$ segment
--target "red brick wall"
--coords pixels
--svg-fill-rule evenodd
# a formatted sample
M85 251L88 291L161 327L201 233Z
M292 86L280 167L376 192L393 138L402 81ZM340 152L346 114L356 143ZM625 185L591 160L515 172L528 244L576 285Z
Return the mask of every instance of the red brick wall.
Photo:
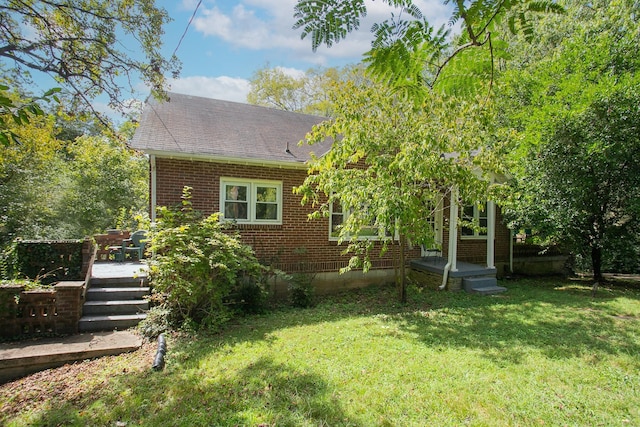
M265 263L274 264L285 271L292 272L301 268L318 272L334 272L347 265L350 255L340 255L346 246L329 240L329 224L327 218L308 220L307 215L312 212L311 206L301 206L300 196L293 194L292 188L301 184L307 174L305 170L219 163L156 158L157 206L173 206L179 204L184 185L192 187L192 201L194 209L209 214L219 211L220 178L225 177L282 181L283 189L283 214L282 225L238 225L243 241L252 246L258 258ZM381 258L376 250L371 257L373 268L393 268L393 249ZM420 257L420 251L416 248L409 252L409 258ZM301 248L306 249L306 254L298 253Z
M307 217L312 208L300 205L300 197L292 193L292 189L303 181L307 174L305 170L170 159L156 158L157 206L178 206L184 185L192 187L193 207L207 215L219 211L220 178L224 177L283 181L283 225L238 225L243 241L252 246L261 262L272 263L289 272L295 271L302 265L316 272L330 272L346 266L349 256L340 254L346 246L328 240L328 218L308 221ZM486 265L486 239L471 240L458 238L458 260ZM496 262L509 262L509 231L503 223L501 213L498 207L495 238ZM374 268L392 268L392 251L379 258L377 250L371 257ZM445 200L443 248L443 256L447 255L448 237L448 201ZM414 247L407 255L408 259L420 257L420 248ZM296 253L299 248L306 249L307 255Z

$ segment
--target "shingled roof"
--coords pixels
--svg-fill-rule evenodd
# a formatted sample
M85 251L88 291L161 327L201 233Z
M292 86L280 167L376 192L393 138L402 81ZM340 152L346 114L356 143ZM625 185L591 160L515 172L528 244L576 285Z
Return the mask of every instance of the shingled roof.
M320 157L331 147L329 141L311 146L298 144L312 128L326 118L253 105L180 94L169 92L169 102L159 101L150 97L143 111L140 124L131 142L132 148L160 156L209 158L231 161L282 163L299 164L309 159L312 151Z

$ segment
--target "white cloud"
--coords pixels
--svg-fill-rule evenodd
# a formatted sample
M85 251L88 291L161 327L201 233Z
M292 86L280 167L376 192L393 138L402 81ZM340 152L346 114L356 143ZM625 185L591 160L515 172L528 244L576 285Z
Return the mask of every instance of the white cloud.
M275 69L290 77L292 77L298 79L304 77L306 73L305 71L299 69L288 67L277 66Z
M246 98L250 88L249 80L225 76L215 77L193 76L176 79L170 82L170 91L178 93L217 99L246 103Z
M291 56L318 65L325 65L330 58L335 58L359 61L363 54L369 50L372 37L370 29L373 24L389 18L394 10L397 16L398 11L390 7L383 1L367 0L367 16L362 19L359 30L348 35L346 39L329 48L321 46L314 54L311 49L311 43L309 39L300 40L300 31L292 29L294 22L293 11L297 0L242 0L231 9L223 9L215 5L209 8L202 7L193 23L195 30L207 36L217 37L237 48L256 50L278 49L288 51ZM436 28L446 23L450 13L450 7L444 6L440 0L416 0L416 4Z

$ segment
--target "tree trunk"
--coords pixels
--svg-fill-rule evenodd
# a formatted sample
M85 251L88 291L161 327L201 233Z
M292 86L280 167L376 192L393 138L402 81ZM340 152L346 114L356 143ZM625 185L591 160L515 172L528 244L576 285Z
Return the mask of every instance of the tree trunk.
M405 259L405 247L406 237L401 234L399 244L400 242L400 252L399 250L400 258L400 273L398 283L399 298L401 303L406 303L406 282Z
M594 282L592 290L592 296L595 296L599 284L603 279L601 267L602 263L602 250L598 245L593 245L591 251L591 257L593 273L593 278Z

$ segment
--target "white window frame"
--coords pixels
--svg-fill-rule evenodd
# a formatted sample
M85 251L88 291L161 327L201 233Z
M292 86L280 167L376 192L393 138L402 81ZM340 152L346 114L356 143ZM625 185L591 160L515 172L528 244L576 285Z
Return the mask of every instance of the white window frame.
M478 224L484 231L474 229L467 227L461 227L460 234L460 239L465 240L487 240L488 216L488 211L486 203L482 207L476 204L473 207L473 218L471 218L474 224ZM472 205L465 205L460 211L461 218L466 220L469 216L465 214L465 210L472 207ZM471 230L473 234L464 234L465 230ZM485 223L484 227L481 225L483 219Z
M328 229L329 235L329 241L339 241L339 235L333 235L332 231L333 225L333 219L334 215L339 215L340 212L336 213L333 211L334 203L332 202L329 207L329 225ZM376 228L372 227L371 226L371 230L376 233L373 235L359 235L357 240L383 240L378 234ZM341 205L343 209L342 213L342 224L346 221L350 214L350 210L345 211L343 206ZM392 237L396 240L398 239L397 232L396 235ZM391 234L387 237L391 238Z
M283 198L282 187L282 181L277 181L228 177L220 177L220 186L219 209L221 213L221 220L235 222L239 224L263 224L282 225ZM226 189L228 185L235 185L247 187L247 219L225 218ZM256 207L258 203L257 196L258 187L271 187L276 189L276 198L277 210L276 219L260 219L256 217Z
M424 220L432 227L434 235L434 246L429 248L422 244L421 247L421 256L442 256L443 236L443 214L444 210L443 208L444 204L442 196L439 196L433 208L430 207L431 215Z

